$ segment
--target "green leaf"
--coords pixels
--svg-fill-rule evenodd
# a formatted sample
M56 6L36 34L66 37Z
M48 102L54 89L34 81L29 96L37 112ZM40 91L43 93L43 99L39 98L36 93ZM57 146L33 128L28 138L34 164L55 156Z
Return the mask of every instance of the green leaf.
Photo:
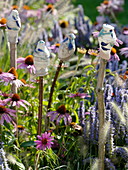
M19 146L24 147L28 147L36 145L37 144L33 141L26 141L28 142L24 142Z
M90 65L88 65L84 67L84 69L93 68L94 70L94 66Z

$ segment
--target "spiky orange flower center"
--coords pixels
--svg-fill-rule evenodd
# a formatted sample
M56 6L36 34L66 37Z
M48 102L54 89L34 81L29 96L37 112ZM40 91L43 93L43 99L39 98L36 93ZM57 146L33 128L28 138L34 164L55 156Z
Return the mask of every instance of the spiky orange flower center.
M5 106L1 105L0 106L0 114L6 113L5 112L6 109Z
M124 31L128 31L128 27L124 27L123 30Z
M32 55L28 55L25 59L25 64L29 65L33 65L34 63L33 56Z
M46 8L47 12L51 12L52 13L54 9L54 6L52 4L48 4L47 9Z
M13 67L7 72L13 74L17 80L18 77L18 73L17 73L15 68Z
M2 18L0 21L0 24L6 24L7 22L6 18Z
M21 79L21 83L22 81L25 85L26 83L27 82L23 79Z
M20 130L24 130L24 127L21 125L17 125L17 128Z
M109 1L108 0L104 0L103 4L106 5L110 4L109 3Z
M63 105L59 106L59 108L57 110L57 112L61 114L65 114L66 112L66 110L65 105Z
M20 100L20 96L17 94L13 94L12 99L12 101L19 101Z
M94 26L98 25L98 22L96 20L94 23Z
M30 10L30 7L26 5L25 6L24 4L23 9L28 10Z
M18 9L18 6L17 5L13 5L12 8L13 9Z
M114 48L112 48L111 51L112 54L116 54L117 50Z
M57 48L58 47L61 45L58 43L55 44Z
M71 122L70 125L72 126L76 125L76 122Z
M42 138L42 144L46 145L48 141L45 137L43 140Z
M124 73L127 75L128 75L128 70Z
M2 69L0 67L0 74L2 74Z
M69 24L68 21L62 20L60 20L59 23L61 28L67 28Z

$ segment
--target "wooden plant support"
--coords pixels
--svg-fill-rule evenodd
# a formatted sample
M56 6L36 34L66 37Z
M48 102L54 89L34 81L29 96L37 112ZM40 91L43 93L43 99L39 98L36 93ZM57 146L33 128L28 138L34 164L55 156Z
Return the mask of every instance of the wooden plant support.
M58 65L54 79L52 83L52 86L50 92L48 105L47 109L48 111L51 106L52 100L52 98L53 94L56 83L57 79L59 75L59 71L60 72L63 61L61 60L60 59L59 65Z
M105 112L104 97L104 88L103 86L105 73L106 65L107 61L106 60L101 58L100 60L100 64L98 73L97 84L96 90L98 102L98 106L99 120L99 134L98 151L99 165L99 169L97 170L104 170L104 166L105 152L105 141L102 140L103 134L103 129L105 121Z
M39 104L38 117L38 125L37 134L40 135L41 135L42 124L42 120L43 108L43 76L39 76Z
M17 43L15 42L10 42L10 65L11 69L13 66L16 70L17 68L17 61L16 63L17 55ZM13 95L15 93L17 93L17 88L14 83L13 85L12 83L12 89L11 87L12 91Z

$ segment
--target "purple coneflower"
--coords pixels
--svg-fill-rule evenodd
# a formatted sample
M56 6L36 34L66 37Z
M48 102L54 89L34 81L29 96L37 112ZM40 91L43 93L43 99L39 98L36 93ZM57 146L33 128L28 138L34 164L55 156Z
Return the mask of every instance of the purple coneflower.
M0 124L2 124L3 126L4 120L8 123L10 123L12 120L11 116L16 117L16 115L14 114L16 111L5 107L3 104L0 104Z
M25 100L19 98L21 97L17 94L13 94L11 98L4 99L3 101L6 105L9 101L10 102L12 106L19 106L17 107L23 106L27 111L28 109L26 106L27 105L30 106L30 103ZM25 105L25 104L26 104L26 105Z
M111 55L110 62L112 60L112 56L114 56L114 60L115 59L119 61L120 59L118 55L117 54L117 50L113 47L111 50Z
M26 58L21 57L17 59L17 63L21 63L22 64L18 65L18 68L23 69L29 69L27 70L31 73L34 73L35 74L36 69L35 69L33 56L32 55L28 55L27 57L26 55Z
M8 83L12 80L14 79L14 75L13 75L10 73L2 72L2 69L0 69L0 80L1 78L0 82L3 82Z
M64 118L64 121L65 125L70 124L72 120L72 117L68 114L64 105L63 105L59 106L59 108L55 111L51 111L47 113L47 116L50 117L51 122L52 121L56 120L56 124L58 125L61 119Z
M85 93L76 93L75 94L71 94L67 97L75 98L76 97L82 98L89 97L91 96Z
M10 73L14 76L14 77L13 81L12 79L10 83L12 84L16 84L14 85L18 88L23 85L24 85L18 78L18 73L17 73L15 68L13 67L7 72Z
M49 150L52 146L53 142L52 142L54 137L50 135L52 134L46 132L41 135L42 136L37 135L38 140L34 141L36 144L37 145L36 148L42 150L46 150L48 148Z

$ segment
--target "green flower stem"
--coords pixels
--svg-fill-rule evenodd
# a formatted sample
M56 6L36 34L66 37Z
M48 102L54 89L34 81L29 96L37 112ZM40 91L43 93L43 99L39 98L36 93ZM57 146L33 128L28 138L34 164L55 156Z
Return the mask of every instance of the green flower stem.
M63 61L61 59L57 68L55 76L53 81L52 84L49 97L48 105L47 109L48 111L50 107L51 109L52 98L54 90L58 76L59 76L59 72L60 72Z
M71 78L71 80L67 88L66 89L65 95L64 95L62 100L66 99L65 98L66 93L67 94L69 89L72 84L74 77L78 69L80 63L80 59L84 56L82 55L83 56L79 55L78 58L77 64L75 69L74 74Z
M2 143L2 125L0 123L0 146Z
M35 165L35 170L38 170L38 164L41 152L40 150L36 156Z
M55 76L53 81L52 84L49 97L47 111L48 112L51 107L53 92L54 94L54 90L58 76L59 76L59 72L60 72L63 61L61 59L57 68ZM49 126L49 119L50 118L46 117L45 124L45 130L47 130Z

